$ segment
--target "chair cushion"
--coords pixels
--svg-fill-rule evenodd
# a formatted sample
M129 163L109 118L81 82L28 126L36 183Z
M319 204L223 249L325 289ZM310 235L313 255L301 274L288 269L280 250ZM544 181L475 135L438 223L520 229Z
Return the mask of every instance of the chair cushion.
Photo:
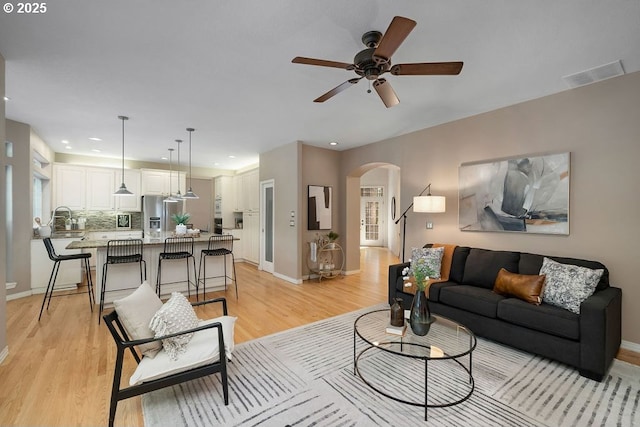
M508 298L498 303L498 318L507 322L545 333L574 340L580 339L580 327L579 316L567 310L544 303L538 306L530 304L524 301L514 298Z
M192 306L183 294L177 292L173 292L170 298L155 314L150 321L149 326L155 333L155 338L195 328L198 324L198 319ZM170 360L177 360L180 354L184 352L186 346L194 334L186 334L161 340L164 350L168 353Z
M192 338L178 360L172 360L164 349L153 358L143 357L130 379L129 384L132 386L213 363L219 360L218 332L217 328L211 328L194 333ZM234 347L234 327L237 317L227 316L222 316L217 318L209 319L205 321L199 321L199 326L220 322L222 326L226 357L231 360Z
M441 303L484 316L492 318L496 318L497 314L497 304L505 298L489 290L475 286L465 285L456 285L454 286L444 286L440 288L439 299Z
M499 271L502 267L508 271L518 273L519 252L499 251L472 248L466 260L462 284L478 286L489 289L493 288L496 279Z
M154 331L150 329L149 324L152 318L159 309L163 306L162 302L147 282L145 281L131 294L124 298L112 301L119 318L131 340L145 339L154 337ZM139 349L143 355L152 358L159 352L163 345L159 341L140 345Z

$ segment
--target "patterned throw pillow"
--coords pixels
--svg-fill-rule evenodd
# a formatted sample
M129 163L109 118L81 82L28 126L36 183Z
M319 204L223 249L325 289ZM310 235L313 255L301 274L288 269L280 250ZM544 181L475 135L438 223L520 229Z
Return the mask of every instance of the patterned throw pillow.
M156 338L194 328L198 326L198 319L193 308L185 296L178 292L173 292L171 297L156 313L150 321L149 328L154 331ZM184 352L187 345L193 336L193 332L175 337L162 340L162 344L170 359L177 360L180 353Z
M586 299L593 294L598 283L605 269L596 269L596 270L569 264L562 264L545 257L539 275L546 275L546 280L543 295L543 302L566 309L576 314L580 314L580 304Z
M441 267L442 259L444 252L445 247L438 247L436 248L413 248L411 260L414 262L420 258L424 259L426 265L434 271L435 275L428 277L434 279L440 279L441 275Z

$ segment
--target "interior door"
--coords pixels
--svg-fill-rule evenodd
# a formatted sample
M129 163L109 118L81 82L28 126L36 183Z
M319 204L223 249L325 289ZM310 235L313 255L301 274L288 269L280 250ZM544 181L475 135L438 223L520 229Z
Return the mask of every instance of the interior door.
M274 180L269 180L260 183L260 197L261 204L260 227L260 266L262 270L272 273L274 272Z
M386 233L386 209L384 209L384 187L374 186L376 187L361 187L361 209L360 218L361 222L360 231L360 246L383 246L385 241Z

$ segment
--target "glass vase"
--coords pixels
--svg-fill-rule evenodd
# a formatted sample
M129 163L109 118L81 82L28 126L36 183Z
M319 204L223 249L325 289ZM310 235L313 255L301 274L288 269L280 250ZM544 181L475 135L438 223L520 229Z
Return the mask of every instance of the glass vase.
M424 290L417 290L414 296L411 307L409 322L412 330L415 335L422 336L426 335L429 331L431 323L435 320L431 315L428 303L428 299Z

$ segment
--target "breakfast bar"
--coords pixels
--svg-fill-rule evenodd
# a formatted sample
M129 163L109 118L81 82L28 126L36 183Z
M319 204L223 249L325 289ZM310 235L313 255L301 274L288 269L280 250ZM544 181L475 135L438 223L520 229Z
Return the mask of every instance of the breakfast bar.
M133 289L140 285L140 275L138 263L129 263L127 264L113 264L109 266L106 285L105 303L110 303L131 293ZM168 298L172 292L187 292L186 268L184 260L164 260L162 270L162 298ZM147 281L154 289L157 275L159 254L163 251L165 238L173 237L173 233L162 233L155 237L143 237L143 257L147 266ZM66 249L79 249L83 250L96 249L96 279L94 284L96 295L101 295L103 267L106 261L108 240L102 239L98 240L86 240L72 241ZM203 262L207 262L207 277L224 276L223 257L206 257ZM193 253L197 270L199 268L200 252L208 246L209 237L215 235L211 233L200 233L194 237L194 249ZM207 278L207 291L216 291L224 289L224 277ZM195 284L198 271L193 272L192 264L189 260L191 281ZM227 269L232 269L231 258L227 258Z

